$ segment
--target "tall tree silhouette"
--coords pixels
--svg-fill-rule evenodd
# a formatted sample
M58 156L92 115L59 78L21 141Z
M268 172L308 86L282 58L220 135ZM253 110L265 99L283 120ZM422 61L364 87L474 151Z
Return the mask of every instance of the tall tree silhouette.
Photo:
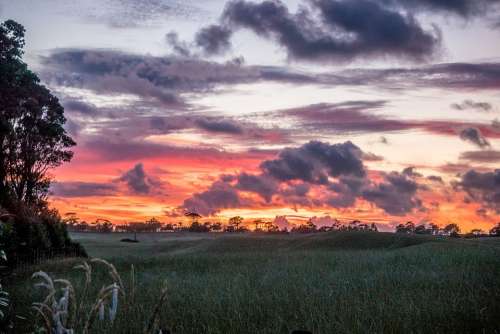
M0 206L8 207L13 199L37 207L44 206L50 182L47 171L71 159L73 153L68 149L76 144L67 134L63 126L65 122L64 111L57 98L51 94L47 88L40 84L40 80L36 74L29 70L26 64L22 60L24 43L24 27L13 20L9 20L0 24L0 202Z
M231 217L229 220L229 225L234 227L235 231L239 231L240 230L240 226L243 222L243 218L240 216L234 216L236 217Z

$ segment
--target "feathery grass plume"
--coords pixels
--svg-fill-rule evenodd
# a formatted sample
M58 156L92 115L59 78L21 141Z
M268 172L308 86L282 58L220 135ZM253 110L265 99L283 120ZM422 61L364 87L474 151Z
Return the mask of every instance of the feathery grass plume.
M48 333L51 333L50 328L52 328L53 323L55 319L54 308L57 308L57 304L55 300L56 289L53 281L51 277L45 271L39 271L32 274L32 279L41 279L41 282L35 283L34 286L36 287L43 288L49 290L47 295L42 303L33 303L32 305L35 311L41 315L44 321L45 326L49 325L49 329Z
M109 318L110 322L113 322L115 320L118 307L118 287L116 283L113 283L114 286L112 290L111 300L111 304L109 310Z
M51 292L55 291L55 288L54 283L52 279L46 272L42 271L38 271L38 272L33 273L31 278L33 279L40 278L42 279L42 282L36 283L35 286L38 287L42 287L46 288Z
M33 303L32 307L36 312L42 316L44 323L44 327L49 326L52 330L47 333L64 334L72 330L70 329L72 314L68 312L70 307L75 308L72 305L76 303L75 291L71 281L64 279L53 279L46 272L40 271L34 273L31 277L35 279L40 278L42 282L35 283L35 287L39 287L46 288L49 292L42 303ZM58 291L63 295L57 301L56 296ZM63 286L60 290L56 289L56 284L60 284Z
M100 321L104 321L105 317L105 307L104 302L100 304L98 313L98 317Z
M88 334L92 326L96 316L101 307L111 295L113 291L113 289L117 288L115 283L110 285L102 288L98 295L97 299L90 311L88 315L87 320L85 323L84 328L82 333L84 334Z
M40 315L43 320L44 326L46 333L51 333L51 324L50 319L45 313L43 309L43 308L48 307L47 305L40 303L33 303L32 308L33 309ZM48 311L51 312L50 307Z
M87 297L90 286L92 282L92 268L85 260L82 264L74 266L73 269L78 269L84 271L85 277L85 281L84 288L82 294L80 298L80 302L76 308L75 313L79 314L82 309L83 309L85 301L87 300Z
M70 328L72 327L74 319L76 318L77 312L76 303L77 305L76 294L75 289L73 285L69 280L63 279L58 279L54 280L54 284L63 284L65 291L65 297L64 301L66 302L65 309L67 313L66 326Z
M159 312L161 308L161 307L164 303L167 296L167 283L165 279L160 297L156 305L149 321L147 325L144 330L144 334L148 334L153 333L154 329L157 327L158 321Z
M3 290L3 288L1 284L0 285L0 307L5 308L3 307L7 308L9 304L9 293ZM1 320L4 316L4 313L0 308L0 318Z
M91 276L92 274L92 269L90 265L85 261L81 263L83 264L74 266L73 269L79 269L84 271L86 280L85 283L87 287L91 282L92 278Z
M114 265L105 260L99 258L95 258L90 260L92 261L90 262L98 263L102 264L108 268L109 272L109 274L114 281L118 283L121 292L124 297L125 295L125 291L122 279L115 267Z

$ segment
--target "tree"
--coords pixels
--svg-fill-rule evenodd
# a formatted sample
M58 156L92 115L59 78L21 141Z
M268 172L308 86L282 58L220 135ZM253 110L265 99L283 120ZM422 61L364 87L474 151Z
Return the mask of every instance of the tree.
M261 225L264 223L261 219L257 219L253 221L254 227L254 232L258 232L262 231Z
M110 221L106 219L99 218L93 223L95 231L103 233L109 233L113 231L113 225Z
M430 233L430 229L429 231L424 224L420 225L419 225L415 227L415 233L418 234L426 234Z
M197 221L195 221L190 225L189 229L188 227L189 232L209 232L210 230L210 224L208 223L202 224Z
M279 227L271 221L267 221L265 224L267 232L279 232Z
M11 20L0 23L0 202L0 206L11 207L14 201L22 202L38 209L45 207L45 199L51 181L47 174L48 170L56 167L72 158L73 153L69 149L76 144L67 134L63 126L66 121L63 108L56 97L45 87L40 84L40 80L36 74L29 70L26 64L22 61L23 49L25 43L23 26Z
M222 231L223 227L222 229L222 224L220 222L216 222L214 223L210 226L210 230L215 232L219 232Z
M452 236L458 236L458 233L460 233L460 229L458 225L453 223L451 224L447 224L449 225L445 226L443 230L449 235Z
M314 223L312 219L310 219L308 220L306 225L308 229L312 232L315 232L317 230L317 226Z
M430 233L433 235L438 235L440 229L438 225L433 223L430 223L429 226Z
M359 224L360 224L362 223L358 220L354 220L350 222L348 226L348 230L358 230L359 228Z
M497 224L497 225L492 228L489 232L491 236L500 237L500 222L498 223Z
M234 227L235 232L240 230L240 226L243 222L243 218L240 216L236 216L229 219L229 225Z
M201 215L195 212L186 212L184 215L192 220L191 221L192 224L196 222L197 223L199 218L201 218ZM182 227L182 224L181 225Z
M470 233L474 236L480 236L484 234L484 231L480 229L475 228L477 229L472 229Z
M168 223L163 226L162 226L160 230L163 231L174 231L175 229L175 224L169 223Z
M414 233L415 231L415 225L410 221L404 224L400 224L396 226L396 233Z
M147 231L152 232L158 232L162 226L162 223L154 217L147 221L146 222L146 227Z

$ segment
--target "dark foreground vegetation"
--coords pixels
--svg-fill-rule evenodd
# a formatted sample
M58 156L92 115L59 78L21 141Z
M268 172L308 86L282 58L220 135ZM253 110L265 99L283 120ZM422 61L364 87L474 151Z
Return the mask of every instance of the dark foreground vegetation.
M22 59L25 41L23 26L10 19L0 24L0 248L4 253L9 266L13 266L19 261L32 261L41 256L51 256L65 254L84 255L83 249L70 240L64 224L56 211L49 209L46 200L50 183L49 170L71 159L73 153L69 150L75 143L66 133L64 126L65 121L64 110L55 96L41 84L38 76L29 69Z
M497 333L500 325L500 244L497 238L467 240L421 235L346 231L314 234L230 234L157 233L141 234L141 243L122 243L123 234L83 233L72 235L89 250L90 256L104 258L115 264L124 281L125 291L135 290L134 300L125 306L121 297L115 322L97 321L90 333L142 333L154 310L165 279L168 287L166 300L159 309L158 325L178 333L289 333L293 330L304 329L320 333ZM66 277L76 283L78 298L82 292L84 277L83 272L72 269L81 259L57 260L16 274L7 284L13 298L13 312L28 319L16 319L17 333L31 331L40 320L32 315L30 308L32 302L43 298L42 290L33 287L32 272L42 269L55 277ZM92 263L94 277L88 294L94 294L111 282L106 270ZM135 289L130 274L131 265L135 266Z

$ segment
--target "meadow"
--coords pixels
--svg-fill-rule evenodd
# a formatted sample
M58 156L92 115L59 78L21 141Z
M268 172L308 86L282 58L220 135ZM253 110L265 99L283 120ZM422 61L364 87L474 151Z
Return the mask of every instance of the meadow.
M494 238L469 240L374 232L332 232L311 234L265 234L179 233L138 234L139 243L124 243L119 240L130 235L120 234L75 233L72 237L83 244L91 257L103 258L113 263L121 274L126 287L136 281L134 299L120 305L114 323L96 322L90 333L142 333L154 310L165 279L168 287L166 301L160 306L158 322L162 328L168 328L174 333L289 333L294 330L307 330L316 333L500 333L500 239ZM79 294L84 280L82 273L72 268L83 259L54 260L16 273L6 282L6 290L10 291L15 312L27 319L16 319L16 334L33 330L33 315L30 304L44 297L39 290L33 287L32 272L42 269L55 277L70 278ZM93 263L94 276L89 293L95 293L110 282L107 272ZM129 273L132 263L136 274L132 280Z

